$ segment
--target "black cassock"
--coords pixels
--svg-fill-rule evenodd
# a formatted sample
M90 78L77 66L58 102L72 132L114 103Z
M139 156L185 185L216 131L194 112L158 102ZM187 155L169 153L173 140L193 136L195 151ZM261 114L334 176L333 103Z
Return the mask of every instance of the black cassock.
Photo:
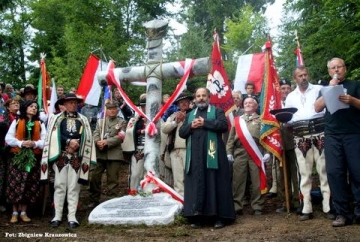
M191 140L191 155L189 173L185 171L184 210L184 216L190 218L194 216L211 216L229 221L234 221L236 217L233 202L231 178L226 152L225 145L222 139L222 134L228 130L228 123L223 110L216 108L216 119L207 119L207 108L201 110L197 110L195 117L204 117L204 127L196 129L190 129L192 123L188 124L189 115L193 115L189 112L183 125L180 127L179 136L186 139L190 136ZM208 131L214 131L217 135L218 169L207 169L207 139Z

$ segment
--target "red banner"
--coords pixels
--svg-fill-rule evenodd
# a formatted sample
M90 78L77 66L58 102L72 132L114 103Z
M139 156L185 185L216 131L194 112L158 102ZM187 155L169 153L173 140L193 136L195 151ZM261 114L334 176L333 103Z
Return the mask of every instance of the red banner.
M40 75L38 85L38 104L40 109L43 108L45 113L48 114L48 108L47 101L48 97L47 92L47 80L51 79L48 77L46 70L45 58L45 54L42 54L40 62Z
M263 86L261 94L261 105L260 103L261 111L261 118L262 122L260 134L260 142L266 150L267 150L271 153L281 161L282 161L282 144L280 132L280 124L276 119L270 112L271 110L276 109L281 109L281 100L279 80L275 66L272 53L271 45L270 41L266 42L265 63L265 70Z
M232 110L230 110L234 105L232 97L232 91L230 87L229 81L224 67L219 44L219 39L217 33L214 33L214 40L211 59L212 63L212 69L207 81L207 87L210 91L210 104L215 106L224 110L227 115Z

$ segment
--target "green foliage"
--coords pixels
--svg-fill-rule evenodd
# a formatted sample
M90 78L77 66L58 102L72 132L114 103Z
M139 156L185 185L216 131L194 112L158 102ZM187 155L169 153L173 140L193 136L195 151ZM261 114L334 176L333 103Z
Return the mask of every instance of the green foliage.
M20 170L28 172L30 172L33 167L35 166L37 161L34 155L33 150L32 148L21 148L19 152L15 154L15 155L11 161L13 164L15 166Z
M176 237L174 238L179 237L190 236L189 231L189 230L183 227L179 227L175 228L175 230L172 236L172 237Z
M51 77L55 78L57 84L63 85L67 91L72 87L77 86L89 55L92 51L104 60L114 59L117 67L124 67L145 62L144 56L144 49L146 40L144 28L142 24L147 21L166 15L165 3L174 1L172 0L148 1L122 0L118 1L104 0L91 0L81 1L59 0L50 0L46 1L32 1L31 6L33 10L32 16L34 20L33 27L36 31L33 41L33 47L29 59L38 63L40 52L47 53L46 64ZM133 87L125 85L132 100L137 100L139 94L144 92L143 87ZM38 77L39 73L36 66L31 73L30 79L35 81Z
M143 23L153 19L165 18L169 16L165 7L166 3L174 3L176 0L151 0L147 1L133 0L86 0L82 1L62 0L14 0L0 2L0 73L2 81L12 83L17 88L22 88L27 81L36 85L39 75L39 57L42 52L47 54L46 61L47 69L51 77L55 78L57 84L64 85L66 90L78 84L89 54L93 51L103 59L114 59L118 67L138 65L146 62L145 49L146 39ZM340 57L345 59L348 69L348 76L352 79L360 79L360 13L360 1L301 0L293 1L287 0L279 38L272 41L278 43L276 63L282 77L291 78L295 60L294 51L297 45L294 34L297 29L305 64L309 70L313 81L329 79L327 72L326 61L333 57ZM171 40L171 48L166 52L164 62L182 60L210 56L213 41L212 36L215 28L218 32L225 66L229 79L234 79L238 56L245 52L250 53L258 52L266 39L268 31L263 14L267 5L275 0L239 1L222 0L218 1L202 0L178 0L183 6L177 19L187 25L188 32ZM123 87L132 100L137 101L140 94L146 89L124 83ZM190 92L206 84L206 77L192 77L187 84ZM164 80L163 93L173 93L178 80ZM94 51L101 48L102 52Z
M223 34L225 31L225 27L224 23L226 19L232 19L235 13L244 6L248 5L252 6L255 12L265 12L265 4L274 2L274 0L251 0L253 1L225 0L214 1L212 0L184 0L182 1L184 8L189 8L188 13L187 20L193 21L203 28L207 36L211 36L215 27L219 35L222 40Z
M188 22L188 30L182 37L180 43L181 46L179 52L179 59L184 60L187 58L194 58L192 59L210 56L212 48L212 42L211 35L206 35L206 33L202 26L199 25L194 22Z
M77 86L90 52L103 46L103 51L110 50L108 55L124 59L128 59L127 51L122 55L112 55L121 51L122 44L116 40L122 41L117 37L116 24L118 21L115 16L114 6L108 0L100 1L69 1L53 0L45 4L42 2L35 2L32 6L34 10L34 15L39 17L33 26L39 30L39 34L34 37L35 48L32 53L32 57L34 61L38 60L38 57L41 52L47 53L46 63L51 76L55 78L57 83L63 85L67 90L73 86Z
M12 4L13 0L1 0L0 5L0 10L2 11L4 10Z
M187 224L188 222L186 218L181 215L177 215L176 217L175 215L174 224L174 225L178 225L176 226Z
M188 22L188 31L181 36L177 41L172 43L173 45L178 44L177 48L172 53L167 53L167 61L182 61L188 58L196 59L197 58L210 57L212 49L213 40L210 36L206 36L205 31L202 26L199 25L194 22ZM187 84L187 90L192 94L198 87L202 87L206 86L206 81L207 76L196 76L189 78ZM163 85L163 93L171 94L175 89L179 81L178 79L172 79L170 80L165 80L166 85Z
M246 5L233 14L232 19L228 19L225 21L226 31L223 36L226 38L226 43L222 46L227 54L227 61L225 62L225 66L229 79L234 79L235 77L237 63L238 57L244 54L256 53L261 51L261 47L264 43L267 37L268 30L265 19L261 14L254 11L254 8L249 5Z
M26 81L25 72L28 70L29 66L26 62L26 56L30 43L30 35L29 28L31 21L27 6L27 0L17 0L7 6L9 7L4 12L0 13L0 37L1 41L0 50L0 73L2 81L7 83L11 83L16 87L22 86Z
M246 50L249 46L249 45L242 50L242 46L237 45L240 39L244 36L243 33L252 36L254 29L252 29L253 25L249 26L245 24L246 21L250 22L254 18L248 19L245 18L252 16L250 12L257 13L254 17L257 20L260 13L265 11L265 4L274 2L274 0L258 0L254 1L222 0L218 1L204 0L199 1L187 0L182 1L184 8L188 8L187 15L182 16L189 26L197 26L202 29L205 43L211 48L213 42L212 37L215 28L218 33L221 47L221 52L223 56L224 63L229 80L234 79L235 75L237 62L236 57L236 51L241 50L240 53ZM252 42L253 39L243 39L244 41ZM230 26L232 30L228 30ZM188 31L192 31L190 27ZM244 13L248 14L245 17ZM200 46L198 43L196 47ZM259 45L262 46L263 42Z
M268 31L265 27L266 25L265 19L260 13L256 13L251 6L247 5L242 8L236 13L234 13L233 18L225 21L227 31L224 34L227 40L226 49L231 50L231 52L236 52L242 54L243 51L248 50L250 53L257 52L260 50L259 46L262 46L266 40Z
M346 1L342 0L338 1L322 0L318 1L303 0L299 1L287 1L286 6L286 16L299 16L295 19L289 18L285 19L282 28L282 34L279 40L283 49L281 56L278 60L283 73L288 76L295 64L294 60L295 58L293 52L296 47L296 43L293 39L295 30L299 32L299 38L305 63L314 81L320 80L329 80L326 64L328 60L334 57L339 57L344 59L348 68L347 76L352 79L356 80L360 78L360 59L359 61L360 54L358 50L360 43L360 29L359 18L360 2L356 1Z

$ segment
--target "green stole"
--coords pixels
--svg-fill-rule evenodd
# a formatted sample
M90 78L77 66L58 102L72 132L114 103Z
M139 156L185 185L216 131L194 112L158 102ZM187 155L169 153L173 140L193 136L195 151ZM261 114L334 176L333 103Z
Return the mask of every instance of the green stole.
M217 144L218 146L217 139L217 135L216 133L212 131L208 131L207 140L207 168L210 169L218 169L218 161ZM185 173L188 174L190 166L191 152L191 134L187 139L186 164L185 162ZM215 119L215 112L216 108L214 106L210 105L208 107L207 119ZM197 111L197 107L189 113L189 117L187 123L188 125L192 122L195 117Z

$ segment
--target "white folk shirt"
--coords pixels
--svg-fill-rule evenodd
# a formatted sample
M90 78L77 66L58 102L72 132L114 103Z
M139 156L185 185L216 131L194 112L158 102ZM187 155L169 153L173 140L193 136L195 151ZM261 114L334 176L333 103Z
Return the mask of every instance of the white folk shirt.
M303 94L299 89L299 87L298 87L287 96L285 103L285 107L288 108L294 107L298 109L298 111L294 114L292 120L288 123L291 123L300 120L307 120L324 116L325 112L325 110L319 113L316 112L314 108L314 104L317 99L319 95L320 89L323 87L320 85L314 85L310 83L307 89Z
M17 147L21 148L24 141L25 140L18 140L16 137L16 130L18 122L18 120L14 120L11 124L7 133L5 137L5 140L8 145L12 147ZM44 123L41 123L41 131L40 140L36 141L34 141L35 145L34 149L36 148L43 149L44 147L45 139L47 131L45 126Z

